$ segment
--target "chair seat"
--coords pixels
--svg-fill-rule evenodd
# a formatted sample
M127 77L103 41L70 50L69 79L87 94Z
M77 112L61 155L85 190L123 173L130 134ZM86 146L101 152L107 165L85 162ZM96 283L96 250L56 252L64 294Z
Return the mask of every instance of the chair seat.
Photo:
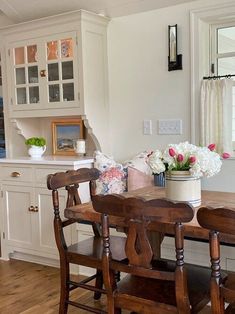
M118 283L117 292L117 303L122 302L122 298L125 298L125 295L130 295L138 299L141 303L141 299L150 300L154 303L162 303L167 304L170 306L176 306L175 285L174 281L169 281L145 278L131 275L127 275L125 278ZM211 271L209 268L197 266L195 265L185 264L187 270L189 293L189 300L193 310L195 307L198 312L198 308L203 308L209 301L210 279ZM172 262L169 262L169 268L172 269Z
M79 242L68 247L68 259L70 263L75 263L79 261L79 264L90 267L94 267L94 262L97 268L101 268L102 261L103 243L102 238L96 237L94 236ZM124 251L125 243L125 238L117 236L110 236L110 241L113 255L115 259L120 261L126 258L125 249ZM98 267L97 263L99 264Z

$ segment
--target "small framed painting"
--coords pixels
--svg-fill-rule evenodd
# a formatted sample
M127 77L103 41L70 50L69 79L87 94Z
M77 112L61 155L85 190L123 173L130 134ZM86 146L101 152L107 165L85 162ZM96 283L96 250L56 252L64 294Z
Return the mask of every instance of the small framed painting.
M75 151L76 149L76 141L79 139L83 139L83 123L82 119L58 119L53 121L52 122L52 134L53 154L56 155L76 155Z

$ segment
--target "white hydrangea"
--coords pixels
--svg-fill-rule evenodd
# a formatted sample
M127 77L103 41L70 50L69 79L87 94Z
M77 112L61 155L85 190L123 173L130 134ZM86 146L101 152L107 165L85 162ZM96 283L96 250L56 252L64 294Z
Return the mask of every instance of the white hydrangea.
M187 142L183 142L178 144L169 144L163 153L163 154L158 150L151 154L149 158L148 163L151 168L154 174L158 174L165 171L167 166L167 170L183 170L179 168L186 164L185 170L189 170L193 177L200 177L204 176L206 177L210 177L216 174L220 171L222 164L220 157L220 155L206 147L198 147L194 145ZM184 156L183 161L181 164L177 160L177 156L180 154ZM175 152L175 156L171 156L169 152L170 147ZM190 158L191 157L195 158L195 162L189 162Z
M196 162L191 166L189 170L192 175L196 177L200 177L204 176L206 177L210 177L216 174L220 171L222 164L222 162L218 153L211 151L206 147L198 147L194 154L196 158Z
M165 165L164 165L162 156L162 152L158 150L157 150L151 154L148 159L148 163L154 174L160 174L160 173L165 171L166 169Z

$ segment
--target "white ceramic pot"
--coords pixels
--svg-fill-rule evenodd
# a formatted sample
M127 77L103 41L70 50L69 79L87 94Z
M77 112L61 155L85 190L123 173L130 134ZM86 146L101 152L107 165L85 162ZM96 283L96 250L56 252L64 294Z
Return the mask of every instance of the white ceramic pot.
M33 158L40 158L42 156L46 149L46 146L38 146L32 145L28 150L28 154Z
M201 182L200 178L196 178L192 176L191 175L189 171L172 171L168 173L166 173L166 197L171 200L174 201L185 201L189 202L192 206L196 207L201 205Z

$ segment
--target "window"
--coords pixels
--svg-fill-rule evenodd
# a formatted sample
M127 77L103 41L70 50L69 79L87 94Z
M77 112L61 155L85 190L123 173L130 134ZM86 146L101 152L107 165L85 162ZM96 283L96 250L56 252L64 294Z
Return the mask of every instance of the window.
M215 25L211 26L211 75L217 75L221 76L228 75L234 75L230 78L234 80L233 95L233 108L232 137L235 149L235 22L233 24L229 24Z

